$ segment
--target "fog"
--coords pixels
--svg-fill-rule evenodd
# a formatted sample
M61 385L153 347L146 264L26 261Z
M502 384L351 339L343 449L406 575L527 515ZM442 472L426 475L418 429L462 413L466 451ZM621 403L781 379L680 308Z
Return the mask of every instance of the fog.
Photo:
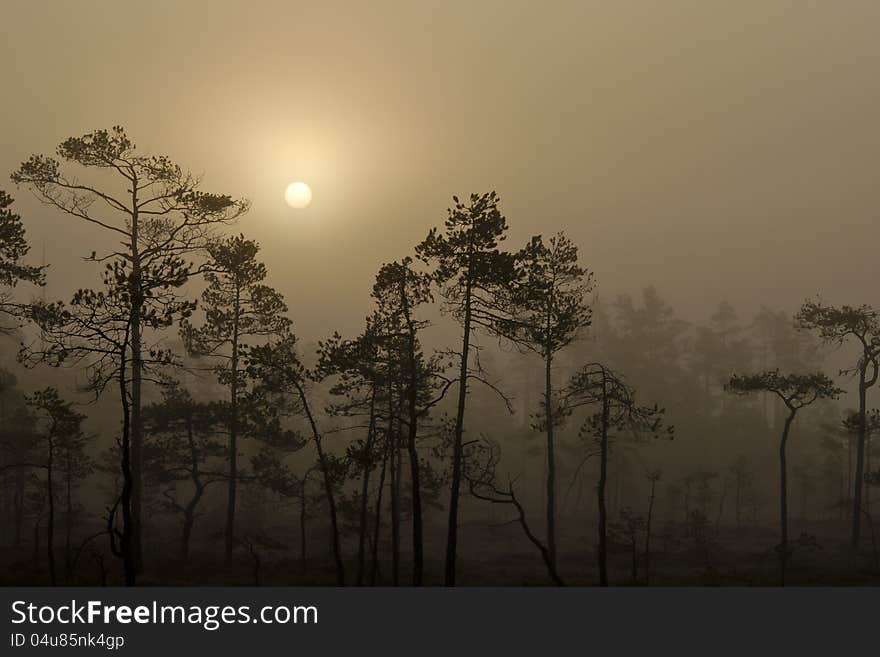
M880 89L876 84L878 3L729 2L481 2L415 3L269 2L151 3L137 6L108 2L65 3L14 0L4 3L5 34L0 46L5 121L0 136L0 171L11 171L32 152L50 152L65 137L121 123L142 150L164 154L204 175L206 188L252 199L253 207L239 228L262 243L273 282L290 298L301 333L316 339L330 326L354 330L366 311L367 284L380 262L396 258L443 220L451 195L496 189L511 223L511 243L536 233L562 229L581 246L584 260L596 273L602 295L611 296L653 283L689 319L701 319L719 299L750 310L763 303L793 308L805 297L820 293L834 302L854 302L871 296L874 245L878 239L876 175L880 137L873 124L880 110ZM78 259L92 251L92 237L19 192L18 204L38 253L43 239L53 271L50 291L90 280ZM282 202L285 184L301 178L312 186L316 200L307 211L293 211ZM63 247L50 238L70 229Z
M786 405L766 380L734 383L731 374L774 369L832 377L797 381L818 391L796 418L791 459L792 534L784 530L780 545L843 545L859 514L862 483L871 477L870 443L880 427L866 428L877 388L867 393L858 442L856 379L839 370L880 365L878 314L869 308L865 357L852 339L823 341L819 324L798 332L790 320L806 300L876 307L878 222L880 3L764 0L578 1L321 2L69 2L4 0L0 52L3 110L0 132L0 188L13 196L31 247L26 263L48 266L45 288L22 283L13 291L19 301L69 299L78 288L98 288L101 266L86 259L118 249L116 236L47 205L7 178L34 154L52 154L65 139L121 125L142 154L166 155L202 179L201 189L248 200L251 208L222 232L258 241L267 283L285 298L296 335L299 351L264 359L262 367L289 365L284 378L249 369L241 391L268 421L242 427L241 471L216 476L202 503L205 521L190 519L182 556L176 555L182 505L167 507L191 486L172 459L187 453L161 415L177 412L148 372L142 399L126 376L128 343L121 349L124 418L130 396L147 455L132 473L119 475L120 411L118 390L87 406L85 369L24 368L16 359L19 340L33 346L50 333L31 310L18 310L24 331L0 334L0 373L14 372L15 383L0 382L2 560L12 578L43 578L38 547L52 486L19 462L22 436L40 435L40 418L10 419L34 390L52 384L83 413L91 470L77 479L80 510L67 499L66 583L96 583L70 564L70 518L96 531L122 513L119 478L145 481L130 528L139 553L122 569L105 548L93 552L103 582L178 583L250 583L249 558L263 554L273 583L329 584L346 570L366 582L365 544L372 550L372 583L422 582L416 545L425 547L425 582L455 584L455 547L441 577L450 473L464 433L463 468L483 466L499 479L464 481L461 523L464 584L609 583L593 566L594 535L610 515L612 582L649 583L650 567L629 577L625 543L663 523L663 583L776 583L777 441L789 439ZM454 392L464 327L441 308L436 259L416 263L417 275L431 270L435 303L415 301L417 326L405 366L400 343L355 368L339 354L322 377L296 379L320 362L315 348L335 332L353 339L376 306L370 295L380 265L411 256L433 227L443 227L454 198L496 191L509 227L503 248L516 253L534 236L564 232L595 279L580 300L592 306L592 320L549 364L527 350L511 325L475 328L469 366L482 377L456 411ZM237 392L177 335L182 320L206 323L204 296L194 316L179 311L162 331L146 330L144 354L157 345L175 349L191 370L180 378L201 418L201 467L226 470L235 447ZM586 362L612 367L664 421L639 425L609 453L606 429L601 505L591 421L569 407L569 386ZM387 413L333 414L347 375L387 397ZM540 415L545 395L561 397L556 457L547 458ZM878 550L856 527L853 551L862 549L859 582L877 584ZM837 584L818 557L796 562L796 582ZM416 526L418 458L425 477L425 538L399 539ZM315 197L304 210L286 206L283 191L292 180L308 182ZM501 285L496 297L515 326L525 302ZM287 325L256 334L248 349L282 344ZM285 403L264 407L281 381L297 380ZM28 522L34 525L34 556L19 577L25 541ZM193 277L179 291L196 300L211 278ZM521 520L508 521L516 481ZM647 529L633 519L650 498ZM835 568L858 568L829 549ZM560 559L556 564L554 518L559 517ZM361 444L385 436L381 454ZM187 568L190 530L197 569ZM336 540L332 562L325 535L330 527ZM399 410L413 389L411 416ZM736 570L744 553L754 571ZM214 552L225 535L226 561ZM395 537L379 536L389 519ZM867 523L872 485L865 485ZM70 167L91 181L96 172ZM430 359L444 349L443 367Z

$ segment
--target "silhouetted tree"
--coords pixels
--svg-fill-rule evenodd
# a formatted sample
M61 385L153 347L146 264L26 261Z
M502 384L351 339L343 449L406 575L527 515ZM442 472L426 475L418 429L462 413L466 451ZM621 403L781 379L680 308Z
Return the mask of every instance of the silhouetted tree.
M750 329L757 342L755 349L755 366L762 371L777 369L781 371L798 372L814 370L820 365L817 346L810 334L798 328L797 323L789 314L784 311L762 306L753 319ZM766 426L775 427L782 425L787 411L775 395L766 392L762 397L762 410Z
M226 480L220 461L226 453L224 448L215 438L223 423L223 414L216 405L195 401L189 393L177 384L171 384L164 390L161 402L148 405L144 407L144 425L147 437L144 448L146 476L162 488L161 493L166 507L183 518L178 556L185 562L189 559L192 532L198 513L199 506L209 486ZM191 492L181 500L180 484L185 482L191 485Z
M37 426L36 435L42 444L43 455L38 466L45 471L45 494L47 515L46 547L48 559L50 582L52 586L57 585L57 572L55 554L55 532L56 488L58 483L55 478L59 469L64 467L63 463L59 465L58 460L66 448L81 449L81 423L85 416L74 411L71 404L62 400L55 388L47 388L27 397L27 403L34 415Z
M645 474L646 478L650 484L650 492L648 508L645 521L645 584L650 586L651 566L651 550L652 524L656 493L656 488L657 482L662 478L662 471L659 469L648 470Z
M843 419L842 427L848 436L854 436L858 440L864 426L864 463L866 472L872 472L872 447L874 439L880 434L880 409L873 409L864 413L864 425L861 415L858 411L849 414ZM871 487L864 489L864 500L863 507L866 512L870 514L870 497Z
M247 552L251 558L252 562L252 566L253 586L261 586L261 581L260 575L263 562L263 557L265 552L279 551L287 550L287 546L271 537L264 532L257 532L255 533L246 533L237 541Z
M73 544L73 531L83 513L82 506L77 503L76 494L94 471L94 462L86 451L86 444L91 437L80 431L69 435L63 440L59 454L59 468L63 478L62 482L64 501L65 555L65 579L70 581L74 568L74 560L75 552Z
M581 368L571 379L564 393L561 409L563 413L571 413L579 407L599 405L600 410L588 416L582 425L580 431L581 436L588 438L597 446L600 458L597 490L598 516L598 546L597 555L600 586L608 586L607 565L607 518L606 495L608 457L611 443L616 437L613 431L627 432L634 435L644 432L657 433L661 428L663 409L638 405L635 400L635 391L616 373L600 363L589 363ZM670 425L666 430L666 434L671 437L674 430Z
M131 343L133 315L130 298L130 272L127 259L121 257L107 263L103 278L103 290L79 289L68 304L38 301L28 308L29 317L40 330L39 339L22 347L18 358L28 366L44 363L58 368L63 365L84 367L88 380L88 389L98 398L111 383L118 388L122 419L121 437L118 442L119 467L122 475L122 489L108 516L108 533L113 554L123 560L127 585L134 585L137 568L136 540L132 504L134 484L131 442ZM151 292L143 297L138 316L140 325L155 329L167 327L178 317L185 317L192 311L193 303L178 299L171 290L175 287L169 280L182 283L186 266L178 256L169 253L141 272L141 279ZM140 356L140 377L175 363L172 352L152 344L150 350ZM115 528L117 511L122 514L122 530ZM154 275L162 277L167 283L157 284Z
M421 586L423 582L424 558L422 479L418 448L419 422L440 400L448 389L450 381L441 375L443 365L438 358L426 358L422 351L418 333L428 326L428 322L417 318L416 313L418 307L433 301L430 285L430 277L413 269L411 258L406 258L401 261L383 265L377 276L372 295L377 305L377 316L381 319L390 361L395 358L400 361L399 368L404 383L403 392L405 410L402 421L406 429L406 449L409 461L412 516L413 586Z
M4 526L11 528L12 538L11 543L16 548L21 546L23 535L29 470L26 464L35 463L39 458L38 450L39 442L35 435L34 417L26 405L23 393L18 389L16 376L8 370L0 368L0 473L3 477L4 491L8 503L9 517Z
M72 217L90 224L121 240L119 250L100 256L92 252L92 260L121 260L126 266L125 294L119 298L125 302L130 316L130 334L127 344L131 366L130 440L131 444L131 538L136 566L140 568L141 559L142 435L141 406L145 346L143 342L145 329L156 329L149 320L149 299L183 284L195 270L182 259L205 247L214 227L230 222L247 210L247 202L200 190L200 179L165 157L140 154L121 126L65 139L56 149L57 156L69 166L63 168L60 160L46 155L33 155L10 176L14 183L31 189L41 201ZM89 182L67 169L77 165L91 172L95 182Z
M722 388L724 383L736 368L748 365L752 358L751 345L742 335L742 329L739 324L737 315L732 305L723 300L711 316L708 326L696 327L697 334L692 346L691 356L697 370L696 375L703 379L703 392L707 406L707 411L711 413L714 409L715 390Z
M507 222L499 207L500 200L495 191L481 195L473 194L465 203L453 196L455 206L449 210L443 233L434 228L416 248L416 254L422 260L433 265L432 277L438 283L447 306L463 329L459 360L458 395L455 426L452 443L452 469L444 580L447 586L455 586L459 503L462 472L464 420L469 378L474 376L471 369L472 333L475 327L495 331L500 320L507 318L503 306L499 301L514 275L513 256L498 249L498 245L505 237Z
M857 378L859 404L858 409L859 422L854 481L851 544L853 550L857 549L859 544L862 509L862 496L865 468L865 448L867 432L867 391L877 383L880 372L880 313L875 309L865 305L854 307L845 305L838 307L824 305L821 301L806 301L797 314L798 325L804 329L815 331L824 342L839 345L852 339L856 341L860 354L855 365L841 373L855 374Z
M848 495L852 485L849 479L851 475L851 445L853 436L849 435L836 423L823 423L821 427L822 431L819 446L825 456L823 464L823 475L828 487L829 512L835 512L840 519L847 517L850 505Z
M346 580L337 509L337 488L345 480L347 465L343 459L339 459L325 449L322 434L319 429L307 392L307 387L314 374L307 372L298 355L295 336L288 331L272 342L252 347L249 351L248 373L258 384L258 392L271 400L292 405L296 411L306 419L318 459L330 518L331 537L338 584L344 587Z
M19 215L12 210L13 198L0 188L0 315L19 315L20 311L12 304L10 298L11 290L20 282L27 282L42 285L44 281L44 268L26 265L22 261L27 254L30 248L26 240L25 231ZM8 331L7 327L0 325L0 332Z
M791 426L799 410L819 400L837 398L841 392L826 375L819 373L804 375L781 375L778 370L770 370L758 374L748 375L734 375L725 388L735 394L749 394L766 391L775 394L785 405L788 411L779 446L780 482L780 522L781 540L779 548L780 560L780 585L785 586L786 566L789 552L788 535L787 478L786 448Z
M370 476L376 464L381 461L384 448L378 439L380 410L387 395L389 377L387 356L383 355L381 331L381 319L374 315L368 319L365 331L354 340L344 340L337 334L319 344L319 359L317 371L322 379L332 377L335 381L329 392L341 401L328 405L327 410L329 415L364 419L363 423L346 429L366 429L365 439L353 442L348 449L348 459L359 473L361 480L358 520L358 549L355 582L358 586L362 585L365 572L366 544L368 528L369 493Z
M524 508L514 489L515 481L511 478L503 488L497 481L497 467L500 461L501 451L499 444L484 436L479 443L472 444L467 454L463 475L468 482L471 494L476 498L493 504L512 505L516 513L515 521L518 522L527 538L539 550L549 575L555 584L562 587L565 583L558 572L555 560L551 554L548 545L539 538L530 527Z
M624 507L620 510L618 521L610 523L610 532L617 542L623 544L630 550L631 560L631 583L634 585L638 583L638 544L641 533L646 531L646 520L629 507Z
M505 335L521 348L529 350L540 356L544 365L543 398L543 415L537 427L546 432L547 465L546 488L546 517L547 545L550 557L555 566L557 552L556 519L556 462L554 436L554 409L556 391L553 384L554 359L558 353L577 339L591 322L591 313L587 295L592 288L592 274L578 264L578 251L576 245L561 233L550 238L546 243L541 236L535 236L516 256L516 283L512 288L512 321L502 323Z
M309 479L314 472L320 469L318 464L311 465L302 476L298 476L283 462L283 457L302 446L297 445L283 450L279 453L275 450L263 450L252 458L252 469L255 479L261 484L283 498L295 500L299 507L300 557L301 574L306 574L307 552L307 521L310 516L308 486Z
M865 514L869 524L872 546L873 565L875 570L880 570L880 549L875 531L873 517L871 513L866 510ZM867 473L865 483L869 486L880 486L880 470L876 470Z
M236 497L237 493L241 397L246 385L244 373L250 349L268 339L282 335L291 323L286 317L287 307L280 293L263 283L267 274L265 266L256 259L259 249L259 244L240 235L215 242L208 249L211 257L205 277L208 286L201 296L205 319L203 326L197 327L187 321L182 322L181 333L188 350L193 355L215 362L214 371L219 383L228 389L228 455L229 461L225 534L225 557L230 560L236 545L235 532Z

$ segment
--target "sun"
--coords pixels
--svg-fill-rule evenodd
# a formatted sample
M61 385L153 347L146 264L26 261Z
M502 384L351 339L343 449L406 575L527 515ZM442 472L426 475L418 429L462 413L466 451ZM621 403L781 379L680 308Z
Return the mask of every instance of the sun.
M312 192L310 188L306 183L297 181L288 185L284 195L286 203L291 207L297 209L305 208L309 206L312 200Z

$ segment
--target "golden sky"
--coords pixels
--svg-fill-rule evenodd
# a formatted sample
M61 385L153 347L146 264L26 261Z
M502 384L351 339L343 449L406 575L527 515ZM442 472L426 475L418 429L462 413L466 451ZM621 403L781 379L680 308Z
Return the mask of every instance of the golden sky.
M880 79L880 3L875 1L713 0L530 2L500 1L132 2L2 0L0 169L4 177L32 152L50 152L65 137L121 123L138 145L204 174L206 189L249 197L254 206L239 228L262 243L272 283L287 295L297 325L310 338L358 325L368 309L369 282L381 262L406 256L432 225L442 223L450 195L495 189L502 195L514 248L532 234L563 229L578 242L606 297L652 283L687 316L699 317L723 297L749 310L762 302L792 307L819 291L831 302L875 302L880 199ZM93 249L95 232L38 205L26 192L13 190L36 248L44 241L53 267L50 292L64 297L73 285L93 282L98 275L79 259ZM292 180L307 181L315 198L308 210L292 210L283 203L284 187Z

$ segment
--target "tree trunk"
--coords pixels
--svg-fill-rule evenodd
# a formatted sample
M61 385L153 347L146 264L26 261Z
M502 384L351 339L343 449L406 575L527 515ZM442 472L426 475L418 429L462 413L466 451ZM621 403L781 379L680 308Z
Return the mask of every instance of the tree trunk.
M133 562L137 573L141 572L143 566L142 505L142 421L141 417L142 395L142 327L143 299L141 258L139 248L139 227L137 185L136 179L131 182L132 198L131 252L132 275L131 280L131 349L132 371L130 421L131 519L131 547Z
M65 521L65 580L69 579L72 573L72 549L71 551L72 539L73 505L72 496L72 459L69 444L66 450L66 471L65 476L66 498Z
M416 447L417 414L414 405L415 397L413 393L410 408L410 423L407 447L409 458L412 494L413 552L413 565L412 584L417 587L423 584L424 555L423 550L423 531L422 508L420 481L420 467L418 453Z
M372 544L371 577L371 586L376 586L378 571L378 555L380 535L382 507L382 500L385 483L387 464L389 449L389 444L386 436L386 441L385 448L383 452L383 458L378 487L375 511L374 534Z
M186 418L187 437L190 456L190 477L194 487L194 493L184 510L184 523L182 531L180 551L181 558L185 563L189 558L189 548L192 530L195 520L197 507L203 495L207 484L203 484L200 477L198 466L198 455L195 440L191 413Z
M362 475L362 480L359 519L358 549L356 582L356 586L362 586L365 572L365 559L366 537L368 526L369 481L372 468L372 454L375 435L375 402L376 392L374 384L371 394L368 433L365 448L365 462Z
M873 437L866 427L865 452L865 470L868 474L872 472L871 452L871 448ZM864 488L864 507L867 517L871 517L871 494L872 486L870 484Z
M390 497L391 509L392 567L392 586L399 586L400 553L400 461L398 441L393 429L394 422L392 414L389 419L389 438L391 442L390 455L391 493Z
M850 546L853 551L858 550L860 539L863 482L864 478L864 459L867 424L866 394L867 390L866 374L867 362L860 369L858 393L859 394L858 427L853 495L852 528Z
M21 546L24 524L25 497L26 481L24 467L17 467L15 473L14 514L14 535L13 544L17 549Z
M741 525L741 501L742 479L740 474L736 472L735 477L735 519L737 528L739 529Z
M565 585L550 557L549 552L545 545L533 534L528 525L523 507L516 497L512 485L509 490L510 500L516 509L518 516L518 520L526 536L536 547L541 554L546 567L551 578L557 586L563 586Z
M192 532L196 518L196 509L204 492L205 485L196 484L196 490L194 495L184 510L184 521L182 529L180 549L180 559L185 562L189 560L189 551Z
M718 532L723 518L725 502L727 497L728 483L726 477L722 477L722 481L721 486L722 486L715 526L716 532Z
M780 586L785 586L786 567L788 556L788 521L787 498L787 476L786 447L791 424L794 419L796 411L792 408L786 418L779 449L780 469L780 528L781 532L780 555Z
M408 423L407 450L409 458L412 502L412 511L413 569L412 580L413 586L421 586L423 582L423 529L419 458L416 444L418 427L417 397L418 393L418 376L416 354L416 330L410 314L409 302L406 293L406 285L405 280L401 292L401 301L404 312L408 333L407 337L408 369L409 379L407 392L408 410Z
M48 561L51 586L57 586L57 579L54 544L54 522L55 516L54 493L53 474L54 448L53 439L50 433L48 440L47 477L46 483L47 489L48 513L46 539Z
M189 548L191 535L194 522L194 514L188 511L185 511L184 516L184 521L182 529L180 548L180 560L187 563L189 559Z
M307 571L306 561L307 559L307 508L306 487L308 471L302 480L300 515L299 519L300 529L300 550L301 574L305 575Z
M39 567L41 559L40 558L41 549L40 530L42 519L41 517L37 517L34 523L33 546L33 557L35 566Z
M547 545L549 556L555 568L557 564L556 521L556 477L552 404L552 357L548 352L545 356L545 389L544 393L547 449L546 507Z
M651 480L651 490L646 520L645 555L645 585L650 586L651 562L651 540L652 520L655 498L656 480Z
M125 359L123 355L120 366L119 381L123 418L122 438L121 443L121 470L123 478L123 485L120 499L123 521L123 527L120 539L120 556L123 562L125 582L126 586L135 586L137 570L133 541L132 495L133 483L131 463L130 422L130 409L128 399L125 373L126 369Z
M631 580L633 585L637 584L638 579L637 572L638 563L637 546L637 537L634 530L631 542Z
M239 322L241 309L240 302L240 289L236 288L233 316L232 350L230 368L230 407L229 430L229 477L227 493L227 502L225 536L225 557L227 562L231 561L235 544L235 520L237 489L237 479L238 397L239 337Z
M471 272L467 271L468 278L465 293L465 303L462 348L460 366L460 374L456 420L453 448L453 455L451 484L444 581L445 586L455 586L456 578L457 541L459 500L462 472L464 418L466 402L469 358L469 347L471 327Z
M607 475L608 442L609 402L607 398L607 390L603 372L602 417L600 451L600 474L597 488L598 514L598 554L599 586L608 587L607 566L607 527L606 493Z
M315 444L323 479L331 523L332 543L337 574L337 581L339 586L345 586L345 570L341 547L336 504L328 461L322 446L322 440L306 397L304 390L298 382L296 387L310 426Z
M853 448L853 440L851 436L847 436L847 469L846 492L846 500L850 503L853 489L852 480L853 460L852 456Z

